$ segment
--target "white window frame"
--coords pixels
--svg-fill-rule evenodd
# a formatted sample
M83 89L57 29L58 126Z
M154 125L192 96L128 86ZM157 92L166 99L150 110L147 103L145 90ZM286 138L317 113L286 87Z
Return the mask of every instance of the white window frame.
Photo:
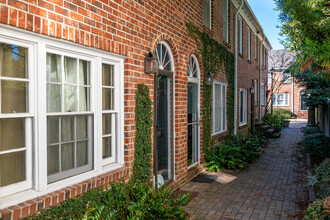
M259 91L258 80L255 80L254 83L254 97L255 95L254 99L255 105L258 105L258 100L259 102L258 97L259 97L258 93Z
M227 110L227 102L226 104L227 98L227 84L223 82L221 82L214 80L213 83L212 109L213 109L212 114L212 134L214 135L222 133L226 131L227 129L227 114L226 116ZM214 112L215 106L215 86L220 86L221 88L221 93L220 97L221 97L220 103L222 103L221 107L219 107L224 109L224 111L221 111L220 122L220 130L216 130L215 125L215 119L216 121L215 114L215 110ZM224 86L225 90L225 94L222 94L223 88ZM224 96L225 100L221 100ZM225 120L225 122L223 122L223 117Z
M38 35L24 30L20 30L7 26L0 26L0 42L26 47L30 48L28 54L30 84L29 91L29 113L17 114L13 117L26 117L29 118L27 125L32 127L30 134L26 137L27 143L31 143L27 148L27 160L26 164L27 168L27 181L0 188L0 209L31 199L41 196L66 187L89 179L124 166L124 88L123 81L124 61L125 57L107 52L93 49L70 42ZM84 173L80 174L48 184L47 179L47 143L47 116L46 107L47 103L46 90L46 53L50 51L57 51L57 53L66 53L76 57L82 57L91 61L90 67L91 71L90 83L93 88L90 92L90 109L94 114L93 127L94 131L93 136L93 169ZM115 75L118 81L116 82L117 90L115 102L118 111L116 128L117 132L116 159L107 161L102 159L102 63L110 64L115 66Z
M289 99L290 101L289 93L274 93L272 97L273 99L273 106L289 106ZM283 103L285 104L278 104L278 97L281 95L283 95Z
M250 36L250 31L251 33L250 28L248 28L247 31L247 42L248 40L247 44L247 48L248 60L251 60L251 44L250 39L251 41Z
M302 109L302 105L303 101L302 99L303 99L302 93L304 92L304 89L300 91L299 94L299 98L300 102L299 105L299 110L302 111L308 111L308 106L304 105L306 106L306 109Z
M203 23L207 28L211 29L212 25L211 24L212 22L211 21L212 13L211 0L203 0Z
M228 31L228 21L229 23L228 14L228 0L223 0L223 40L228 43L229 42Z
M265 87L264 83L261 83L261 105L265 105Z
M239 46L238 51L241 55L243 52L243 22L242 17L239 17L238 20L238 29L239 33L238 34L239 40L238 44L239 42Z
M240 89L239 98L239 124L240 126L246 124L247 124L247 89L242 88ZM243 107L243 113L242 117L244 118L241 118L241 107ZM241 106L242 100L243 98L243 106ZM241 92L243 92L243 97L241 96Z
M35 87L35 59L33 56L33 52L35 51L36 45L23 39L19 39L15 40L9 36L2 35L0 30L0 42L3 43L20 46L28 49L27 58L28 78L24 79L5 77L0 76L0 79L8 80L13 79L16 81L28 82L27 97L28 101L27 108L28 111L25 113L0 113L0 119L19 118L25 118L25 142L26 146L22 148L15 149L3 151L2 154L11 153L17 152L25 150L25 180L21 182L16 183L2 187L0 187L0 206L1 204L1 197L7 196L13 193L28 189L32 187L32 151L33 135L32 130L33 124L35 120L35 96L36 92Z

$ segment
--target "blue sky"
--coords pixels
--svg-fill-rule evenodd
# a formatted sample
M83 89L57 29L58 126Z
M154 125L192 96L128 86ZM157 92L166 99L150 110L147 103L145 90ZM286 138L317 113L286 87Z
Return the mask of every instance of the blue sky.
M247 0L255 14L265 33L273 48L274 49L283 49L283 45L281 45L278 39L280 38L279 33L279 28L276 28L276 25L280 25L280 23L278 19L278 12L274 10L275 6L275 4L273 0Z

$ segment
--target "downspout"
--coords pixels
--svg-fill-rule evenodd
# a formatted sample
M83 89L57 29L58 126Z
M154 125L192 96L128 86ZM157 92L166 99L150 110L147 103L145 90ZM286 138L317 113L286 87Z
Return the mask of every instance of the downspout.
M263 60L262 47L263 43L265 39L265 34L263 34L263 40L261 41L260 48L260 54L259 71L259 97L258 95L259 101L259 122L261 122L261 116L262 118L261 109L261 90L262 74L262 66L261 61L262 59L264 64L265 62L265 60Z
M234 63L235 68L234 69L234 135L238 134L237 133L237 60L238 52L237 54L238 49L237 40L237 18L238 14L244 3L244 0L241 0L241 2L235 14L234 23L235 28L234 41L235 46Z

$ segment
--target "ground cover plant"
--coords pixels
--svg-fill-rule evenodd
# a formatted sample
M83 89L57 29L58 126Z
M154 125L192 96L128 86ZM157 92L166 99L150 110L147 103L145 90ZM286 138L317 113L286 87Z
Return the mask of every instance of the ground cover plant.
M307 127L305 130L305 134L303 142L304 151L307 153L311 154L311 159L313 163L318 164L324 160L325 158L330 156L330 145L329 138L325 137L323 134L318 131L318 128L312 127L311 128Z
M329 159L325 159L320 165L316 167L314 171L315 175L310 174L308 178L309 180L309 184L313 186L316 192L316 194L318 197L319 198L324 199L329 196L330 196L330 161Z
M206 163L203 166L208 167L208 171L219 171L224 168L236 170L245 168L259 157L261 153L263 148L266 144L267 140L262 133L253 132L247 139L241 134L236 136L230 135L220 140L219 144L213 146L208 149L205 154Z

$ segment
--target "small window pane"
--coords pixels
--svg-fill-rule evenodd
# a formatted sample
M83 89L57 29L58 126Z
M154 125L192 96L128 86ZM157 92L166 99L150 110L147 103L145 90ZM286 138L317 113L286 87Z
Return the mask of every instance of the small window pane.
M0 43L0 54L1 56L1 51L2 49L2 54L0 62L1 70L1 76L9 77L22 78L27 78L27 55L28 49L14 45L12 45Z
M54 174L59 172L59 146L57 145L53 146L48 146L47 149L47 174L50 175Z
M64 88L64 111L67 112L73 112L77 111L77 89L76 91L77 87L75 86L71 86L65 85Z
M84 85L90 85L90 72L89 74L90 68L90 62L81 60L79 62L79 84Z
M111 149L112 151L111 141L112 137L104 137L103 140L103 159L106 158L111 157L112 155Z
M62 71L61 60L61 56L59 55L47 53L47 62L46 66L47 76L47 81L50 82L61 82Z
M62 142L73 141L74 139L74 117L72 116L66 116L61 118L61 128Z
M103 135L110 134L111 134L112 118L112 114L103 114L102 118L103 120L102 119L103 123Z
M67 83L71 83L76 84L77 82L77 59L68 57L64 57L64 63L65 81Z
M61 112L61 93L62 93L61 89L61 85L47 83L47 112Z
M113 67L112 65L104 64L102 64L102 85L105 86L114 86L114 82Z
M90 109L90 88L86 87L79 87L79 111L89 111Z
M104 88L102 90L103 95L102 93L103 103L103 110L113 110L114 94L114 89Z
M25 147L25 119L19 118L12 118L10 119L0 119L0 151L10 150Z
M77 161L77 167L78 167L88 164L88 142L86 141L82 141L84 142L78 142L77 145L77 151L76 155Z
M59 143L59 117L55 116L57 117L48 117L47 122L47 144L50 144Z
M76 132L77 140L81 140L89 138L88 137L88 126L87 117L89 116L77 116L76 118L77 122L77 126L76 127L77 131Z
M0 187L1 187L16 183L23 181L26 179L25 175L25 151L20 151L22 152L17 152L8 154L0 155Z
M62 171L65 171L74 168L74 144L72 143L68 144L63 144L61 150L61 165Z
M1 83L1 112L4 113L23 113L28 111L27 106L28 98L28 94L27 89L28 87L28 83L24 82L12 81L2 80Z

